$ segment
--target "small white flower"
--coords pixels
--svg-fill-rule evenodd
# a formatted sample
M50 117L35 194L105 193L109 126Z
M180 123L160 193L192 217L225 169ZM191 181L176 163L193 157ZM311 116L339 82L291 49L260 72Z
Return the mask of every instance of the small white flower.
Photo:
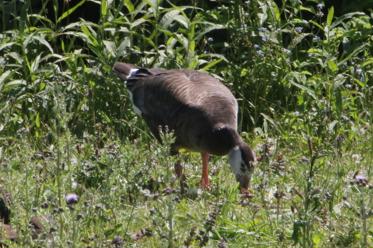
M361 162L362 158L360 154L354 154L351 156L355 163L358 164Z

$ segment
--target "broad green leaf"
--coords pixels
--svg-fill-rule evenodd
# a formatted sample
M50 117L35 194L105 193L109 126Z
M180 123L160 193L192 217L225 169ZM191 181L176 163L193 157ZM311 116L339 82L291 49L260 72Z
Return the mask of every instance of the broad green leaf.
M94 46L98 46L99 43L98 42L95 36L97 34L92 32L94 32L89 26L83 25L82 24L81 29L86 36L87 40Z
M133 5L131 0L123 0L123 2L125 6L129 12L130 13L134 11L134 5Z
M107 9L108 5L107 0L101 0L101 17L105 17L107 14Z
M194 41L195 35L195 23L192 23L188 32L188 52L190 53L194 53L195 51L195 39Z
M175 51L174 47L177 42L177 39L176 38L172 36L172 37L169 38L166 43L166 48L168 53L173 54L175 53Z
M33 18L47 22L51 27L55 24L51 21L51 20L44 16L37 14L30 14L26 16L30 17L28 18Z
M38 128L40 128L41 124L40 120L40 116L39 113L37 113L35 119L35 126Z
M5 71L0 77L0 91L1 91L3 83L8 76L10 75L11 71Z
M146 38L144 38L145 41L155 49L157 48L156 44L154 43L152 39Z
M339 66L346 62L347 61L351 59L365 49L365 47L369 45L368 43L366 43L362 44L362 45L358 47L347 56L345 58L338 62L338 64Z
M300 10L309 12L310 13L314 14L315 12L313 8L305 7L302 5L300 6Z
M132 13L135 15L138 13L143 11L144 7L146 7L148 4L146 0L142 0L144 1L140 1L140 3L136 5L135 11Z
M176 34L174 35L180 44L182 44L185 50L188 51L188 40L184 35L180 34Z
M195 51L195 41L193 40L189 40L188 45L188 51L192 53L196 52Z
M283 78L283 81L289 82L291 84L300 89L304 91L313 98L316 99L317 99L315 92L311 89L305 86L295 82L295 80L299 82L303 82L305 77L305 76L300 73L296 72L293 72L287 75L287 76Z
M107 51L108 52L109 52L111 56L115 56L115 43L111 41L105 40L104 39L103 43Z
M268 122L272 124L273 127L277 130L279 130L278 126L274 120L274 119L267 115L263 113L260 113L260 115L262 115L264 119L268 121Z
M123 53L127 50L126 49L131 47L131 41L129 37L125 37L122 41L119 46L116 50L116 52L118 55L125 54Z
M218 64L219 63L223 61L223 59L219 58L221 59L216 59L211 61L207 63L208 64L204 66L201 70L206 71L207 71L211 68Z
M34 39L37 40L42 44L47 47L52 54L54 53L53 50L53 49L49 43L44 37L40 36L35 36Z
M321 25L316 22L312 20L309 21L309 22L317 27L322 31L324 31L324 29Z
M174 10L172 10L163 15L163 16L160 21L160 24L163 28L168 29L168 28L172 23L175 20L176 16L179 16L180 10L176 9Z
M257 15L258 19L259 17L260 26L264 26L263 25L268 18L268 14L267 13L268 7L266 3L264 2L258 1L259 7L261 10Z
M366 86L367 82L368 81L364 82L363 82L355 78L354 77L354 82L357 83L361 88L362 86L362 88Z
M40 53L35 59L32 63L31 65L31 69L30 67L32 73L37 71L39 67L40 60L42 53Z
M330 8L328 12L327 19L327 26L329 27L331 26L334 15L334 7L333 6L331 7Z
M226 27L224 26L219 24L207 23L208 25L206 28L201 31L201 29L197 34L195 40L198 42L204 35L214 30L220 29L224 29Z
M174 20L184 26L185 28L189 28L189 26L190 20L186 17L182 15L177 15L179 16L176 16Z
M74 22L67 25L61 28L62 32L63 31L71 29L75 30L74 29L81 26L82 24L82 22L80 21L76 22Z
M13 80L5 84L4 83L3 91L6 92L7 92L13 89L17 88L21 86L25 86L26 85L26 81L22 79L16 79L18 80Z
M345 22L345 20L349 19L355 16L359 16L364 15L366 14L363 12L351 12L353 13L348 13L336 18L336 19L331 26L332 29L340 24Z
M8 47L10 47L14 45L19 45L15 42L8 42L0 45L0 51Z
M57 24L61 22L62 20L66 18L82 5L87 1L85 0L81 0L80 2L75 5L71 8L64 12L57 20Z
M338 71L338 67L334 60L328 60L327 63L329 69L333 72L334 72Z
M133 28L138 26L145 22L149 21L143 18L140 18L134 21L134 22L130 24L130 28L133 29Z
M274 1L270 1L270 9L273 16L275 20L275 21L279 23L281 20L281 14L279 9L277 5Z
M218 58L224 60L226 62L228 62L227 58L223 55L215 53L209 53L207 54L200 54L199 57L202 58Z
M312 237L312 241L313 241L314 248L318 248L322 246L320 246L322 238L322 234L320 233L314 233Z
M6 56L11 58L15 60L18 64L22 64L24 60L23 59L19 53L15 52L10 52L6 54Z
M365 67L369 65L373 64L373 58L371 58L373 57L369 58L365 61L363 62L362 67Z

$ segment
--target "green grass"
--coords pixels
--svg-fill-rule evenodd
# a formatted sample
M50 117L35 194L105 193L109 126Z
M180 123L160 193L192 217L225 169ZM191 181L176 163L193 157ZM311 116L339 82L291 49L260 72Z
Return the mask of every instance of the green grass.
M255 140L251 140L262 159L258 164L253 179L254 197L249 200L240 198L237 185L225 158L213 157L209 171L213 189L209 191L198 190L201 166L198 154L182 154L182 159L189 188L184 193L180 193L180 186L173 173L173 164L177 159L168 156L168 148L152 142L148 143L138 140L136 144L123 143L110 136L103 147L97 147L94 137L88 136L84 141L63 134L55 145L38 149L28 141L11 143L1 149L1 191L11 193L11 223L19 235L17 242L3 241L11 247L44 247L48 246L109 247L115 237L122 237L125 246L144 247L180 247L188 243L191 247L207 246L212 247L287 247L296 244L301 247L367 247L373 244L371 217L366 213L362 216L362 211L368 211L372 203L371 186L359 184L355 174L364 175L368 180L371 172L370 141L359 140L342 146L342 155L334 150L313 152L320 152L315 161L311 172L310 151L306 141L288 142L279 138L265 139L258 136ZM29 221L33 216L41 217L44 229L33 239ZM68 205L64 199L67 193L76 193L80 200L75 204Z
M225 1L218 6L212 1L193 1L189 7L178 1L92 1L39 1L45 4L37 8L38 1L3 0L0 4L0 208L3 201L11 211L10 223L0 224L4 230L10 226L18 233L16 241L8 240L5 231L0 232L0 241L11 247L239 247L373 247L372 198L372 166L373 56L372 9L345 13L350 7L326 8L325 1L270 1ZM260 158L252 182L254 198L241 200L237 184L224 157L213 157L210 164L211 191L199 190L201 163L199 154L182 154L178 157L170 157L168 144L172 138L167 135L165 145L158 144L151 136L143 121L133 112L125 88L112 72L112 64L118 60L149 67L189 68L207 71L221 79L232 90L240 105L239 127L245 140L253 147ZM97 7L96 21L73 18L88 3ZM187 187L184 191L172 170L178 160L184 165ZM72 192L80 198L76 204L67 204L65 197ZM34 218L39 218L43 228L38 228Z

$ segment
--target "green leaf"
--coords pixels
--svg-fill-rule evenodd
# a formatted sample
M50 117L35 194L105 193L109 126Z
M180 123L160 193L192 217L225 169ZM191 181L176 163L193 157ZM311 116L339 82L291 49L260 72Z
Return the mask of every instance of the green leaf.
M90 26L83 25L82 24L81 29L85 35L85 37L88 41L89 42L94 46L98 46L98 42L96 38L95 37L96 34L95 34L93 30L88 27Z
M54 24L51 20L44 16L37 14L29 14L28 17L31 18L31 17L33 18L47 22L50 27L52 27Z
M8 92L13 89L23 86L27 85L26 84L26 81L22 79L16 79L18 80L14 80L9 82L4 85L3 90L4 92Z
M331 26L331 28L333 28L337 26L342 23L345 23L345 20L348 19L349 19L355 16L361 16L366 14L363 12L351 12L353 13L348 13L341 16L337 18L336 19Z
M134 11L134 6L131 1L132 0L123 0L125 6L129 12L130 13Z
M338 65L341 65L347 61L351 59L365 49L365 47L369 45L368 43L363 43L362 45L358 47L347 56L345 58L338 62Z
M181 11L177 9L173 9L175 10L172 10L163 15L162 19L160 20L160 24L163 28L168 29L168 28L174 21L178 21L181 24L186 28L188 28L189 24L189 20L180 14Z
M1 90L3 82L4 82L6 78L10 75L11 71L5 71L0 77L0 90Z
M268 7L266 3L264 2L258 1L259 7L261 10L257 15L257 16L259 20L260 26L264 26L263 25L268 18L268 14L267 13Z
M329 9L327 17L327 26L329 27L331 26L334 15L334 8L333 6Z
M108 5L107 0L101 0L101 17L105 17L107 14L107 9Z
M40 128L41 124L40 120L40 116L39 113L37 113L35 119L35 126L38 128Z
M319 233L315 233L312 237L313 244L315 248L321 247L320 246L320 244L322 239L322 235Z
M17 44L16 42L8 42L6 43L5 43L1 45L0 46L0 51L8 47L10 47L14 45L18 45Z
M115 43L111 41L105 40L104 39L103 43L105 47L107 52L112 56L115 56Z
M310 12L308 13L315 14L315 12L313 8L305 7L301 5L300 8L300 10Z
M32 62L31 67L30 69L32 73L38 70L40 62L40 59L42 54L41 53L35 58L36 59Z
M74 6L63 13L57 20L57 24L61 22L62 20L66 18L71 14L78 8L86 2L86 0L81 0L79 3Z
M316 22L312 20L309 21L309 22L317 27L322 31L324 31L324 29L321 25Z
M284 77L283 81L289 82L291 84L300 89L304 91L314 99L317 99L315 92L311 89L306 86L295 82L295 80L299 82L303 82L305 80L305 76L302 74L297 72L293 72Z
M329 69L333 72L334 72L338 71L338 67L334 60L328 60L327 64Z
M365 61L363 62L362 66L363 68L369 65L373 64L373 58L371 58L373 57L369 58Z
M260 115L262 115L264 119L268 121L268 122L272 124L272 128L273 127L277 130L279 131L280 130L274 119L267 115L263 113L260 113Z
M32 37L36 40L37 40L43 45L48 48L48 49L53 55L53 52L54 54L53 49L49 43L44 37L40 36L34 36L36 37Z
M133 29L133 28L138 26L145 22L147 22L147 20L143 18L140 18L138 19L132 23L130 24L130 28Z
M206 71L207 71L211 68L218 64L219 63L223 61L223 60L221 57L220 59L216 59L211 61L207 63L208 64L204 66L201 70Z
M10 53L6 54L6 56L11 58L15 60L18 64L22 64L24 60L23 59L19 53L15 52L8 52Z
M174 35L176 39L177 39L179 43L183 45L183 47L187 52L188 50L188 39L184 36L181 34L176 34Z
M204 29L199 31L196 36L195 40L198 41L207 33L208 33L214 30L223 29L225 28L225 26L218 24L217 24L206 22L203 23L208 24L208 26Z
M270 7L272 14L273 15L276 22L280 23L281 19L281 14L279 9L277 5L274 1L270 1Z

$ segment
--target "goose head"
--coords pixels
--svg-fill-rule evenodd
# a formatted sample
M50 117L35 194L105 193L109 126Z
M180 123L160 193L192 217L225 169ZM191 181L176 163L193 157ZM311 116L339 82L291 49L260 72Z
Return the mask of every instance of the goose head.
M256 161L256 158L255 154L248 145L244 141L240 141L238 145L232 148L228 154L232 172L235 174L236 178L240 185L241 192L244 193L249 188L250 184L251 177L254 170L254 166Z

